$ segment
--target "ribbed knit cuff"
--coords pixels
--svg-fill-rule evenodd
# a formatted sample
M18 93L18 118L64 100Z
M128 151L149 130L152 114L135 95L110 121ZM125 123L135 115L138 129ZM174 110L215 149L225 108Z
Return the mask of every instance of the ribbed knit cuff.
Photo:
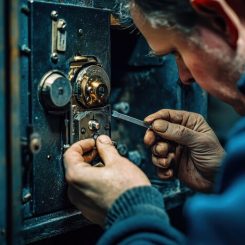
M161 193L155 188L151 186L143 186L139 187L133 188L125 192L114 202L112 206L109 210L107 214L106 221L106 230L114 223L133 216L138 215L148 215L157 216L162 219L164 219L168 221L168 217L165 211L164 206L163 197Z

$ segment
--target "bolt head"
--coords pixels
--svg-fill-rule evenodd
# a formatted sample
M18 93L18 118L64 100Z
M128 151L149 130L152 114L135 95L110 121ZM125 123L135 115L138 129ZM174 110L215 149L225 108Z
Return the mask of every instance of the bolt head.
M29 55L31 53L31 49L24 44L24 45L21 46L21 52L27 55Z
M51 12L51 17L53 20L57 20L58 16L58 12L54 10Z
M78 33L81 37L83 34L83 29L79 29L78 32Z
M52 62L56 63L58 60L58 54L55 52L51 54L51 58Z
M81 134L85 134L86 133L86 129L85 128L81 128Z
M22 198L22 202L25 203L29 202L30 201L32 197L31 193L26 193Z

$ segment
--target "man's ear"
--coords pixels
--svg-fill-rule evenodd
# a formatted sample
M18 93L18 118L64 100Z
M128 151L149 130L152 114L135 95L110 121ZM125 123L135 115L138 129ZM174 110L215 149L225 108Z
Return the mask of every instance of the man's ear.
M233 48L236 48L238 39L239 36L237 27L231 15L231 12L227 10L221 2L222 1L214 0L191 0L191 4L194 9L201 15L204 16L210 20L210 22L214 29L223 34L227 40L228 44Z

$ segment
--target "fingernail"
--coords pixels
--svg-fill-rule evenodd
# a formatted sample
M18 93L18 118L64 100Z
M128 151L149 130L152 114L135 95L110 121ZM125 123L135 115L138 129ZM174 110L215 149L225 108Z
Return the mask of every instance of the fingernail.
M144 119L145 122L149 122L153 120L154 119L149 116Z
M102 135L97 138L97 139L100 143L105 144L111 144L112 143L111 139L107 136L106 135Z
M168 124L166 121L162 120L155 120L153 124L153 128L154 130L159 131L165 132L167 130Z

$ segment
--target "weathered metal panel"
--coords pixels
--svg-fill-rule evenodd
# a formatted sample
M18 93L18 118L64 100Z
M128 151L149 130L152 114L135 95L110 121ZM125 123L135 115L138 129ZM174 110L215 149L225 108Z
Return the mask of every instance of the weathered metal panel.
M31 106L31 110L30 114L33 131L41 136L42 145L39 153L33 155L33 183L32 187L33 195L33 212L35 216L64 209L68 206L66 190L66 185L64 180L63 161L62 157L63 151L62 131L64 131L64 116L60 115L48 114L40 103L38 92L40 82L42 78L48 71L55 70L60 70L67 74L69 71L69 61L75 54L90 55L97 57L107 72L110 73L110 54L109 50L110 34L108 13L94 9L80 7L76 6L60 4L37 2L30 3L31 16L30 20L31 60L30 80ZM67 21L67 50L59 55L59 62L56 64L50 60L52 20L50 16L52 11L57 11L59 17ZM81 38L78 32L81 28L84 34Z
M6 37L7 43L6 51L8 55L6 67L6 92L7 100L6 104L7 112L6 117L7 119L6 124L8 137L6 141L8 165L8 206L9 210L8 215L8 222L9 222L7 234L8 234L8 240L9 244L21 244L22 215L21 208L21 171L20 138L20 106L21 102L20 97L20 90L19 49L19 0L13 0L5 2L7 6L7 23L6 27L7 31Z
M28 15L22 15L21 20L22 25L21 32L21 46L28 47L29 51L21 56L21 92L24 96L21 99L21 138L27 143L26 151L23 147L23 193L31 197L23 204L24 212L24 236L25 242L31 242L70 231L88 224L77 211L73 209L69 211L71 206L68 201L62 160L64 141L64 124L65 114L60 115L49 113L40 102L39 91L40 82L42 78L47 72L55 70L61 71L65 74L69 73L71 59L77 55L92 56L97 58L107 74L110 74L110 31L109 12L92 8L88 2L74 5L75 1L64 1L61 5L58 1L46 2L35 1L28 4ZM65 20L67 24L67 40L66 50L58 53L59 57L58 62L54 62L50 59L52 47L52 23L51 12L56 11L59 17ZM41 150L34 154L28 154L29 148L29 143L28 138L30 132L38 133L41 138ZM78 32L81 28L82 34Z

